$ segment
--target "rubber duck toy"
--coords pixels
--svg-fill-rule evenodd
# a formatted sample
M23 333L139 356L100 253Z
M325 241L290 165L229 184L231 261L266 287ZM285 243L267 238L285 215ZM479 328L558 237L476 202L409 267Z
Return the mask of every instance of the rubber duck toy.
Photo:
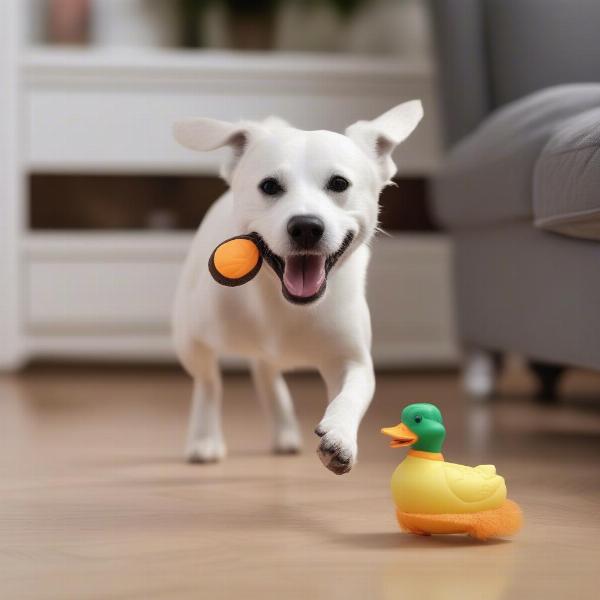
M497 474L494 465L483 465L472 467L446 462L441 452L446 433L440 410L433 404L420 403L408 405L403 411L400 425L380 430L383 434L391 436L391 448L410 447L407 457L401 462L392 475L391 487L398 522L402 530L421 535L465 533L480 540L517 533L522 524L522 512L516 503L508 499L504 478Z

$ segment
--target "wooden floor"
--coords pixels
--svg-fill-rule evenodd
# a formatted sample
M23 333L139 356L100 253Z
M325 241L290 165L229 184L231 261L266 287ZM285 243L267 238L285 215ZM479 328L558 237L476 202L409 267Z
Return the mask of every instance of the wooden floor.
M222 465L185 465L181 453L190 387L186 378L174 369L43 369L0 379L0 599L241 599L284 598L288 600L351 599L475 599L598 598L600 551L600 376L573 373L564 384L566 401L558 408L542 409L530 400L531 383L525 375L516 372L503 379L500 397L491 405L470 405L461 395L455 374L379 374L376 399L362 426L360 437L360 462L349 475L338 477L326 471L315 456L316 439L312 431L322 411L324 391L316 376L295 376L290 380L305 435L305 451L301 456L277 457L268 454L268 434L245 375L229 376L226 381L225 426L230 455ZM515 540L479 543L462 536L420 538L398 532L388 491L389 477L405 451L390 449L378 428L398 422L402 406L413 401L435 401L443 409L448 431L445 457L458 463L495 463L508 482L509 494L523 506L527 524Z

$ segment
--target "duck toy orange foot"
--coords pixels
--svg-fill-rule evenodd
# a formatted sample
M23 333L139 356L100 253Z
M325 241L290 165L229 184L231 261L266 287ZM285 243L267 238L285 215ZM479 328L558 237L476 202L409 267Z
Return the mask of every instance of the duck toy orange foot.
M402 530L421 535L464 533L481 540L514 534L522 527L522 511L516 503L508 499L504 478L497 474L494 465L481 465L472 467L446 462L441 452L446 433L440 410L433 404L419 403L409 405L403 410L400 424L394 427L381 429L382 433L391 437L391 448L410 447L407 457L401 462L392 475L391 487L398 522Z

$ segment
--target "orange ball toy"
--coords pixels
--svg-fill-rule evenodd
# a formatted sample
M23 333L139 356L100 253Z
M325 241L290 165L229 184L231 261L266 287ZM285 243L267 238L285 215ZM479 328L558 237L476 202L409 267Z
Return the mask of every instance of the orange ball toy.
M222 242L213 252L209 260L209 270L214 279L220 284L228 286L238 286L246 283L255 277L262 265L262 255L254 239L249 236L239 236Z

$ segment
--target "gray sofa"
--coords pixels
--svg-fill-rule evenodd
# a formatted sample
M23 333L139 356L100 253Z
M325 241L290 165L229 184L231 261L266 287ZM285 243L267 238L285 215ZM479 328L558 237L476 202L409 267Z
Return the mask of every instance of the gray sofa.
M443 117L449 152L434 182L434 212L441 225L450 231L455 241L454 265L459 336L466 347L500 355L511 351L527 357L541 380L540 398L553 398L562 367L571 365L600 370L600 82L600 2L593 0L431 0L439 62Z

